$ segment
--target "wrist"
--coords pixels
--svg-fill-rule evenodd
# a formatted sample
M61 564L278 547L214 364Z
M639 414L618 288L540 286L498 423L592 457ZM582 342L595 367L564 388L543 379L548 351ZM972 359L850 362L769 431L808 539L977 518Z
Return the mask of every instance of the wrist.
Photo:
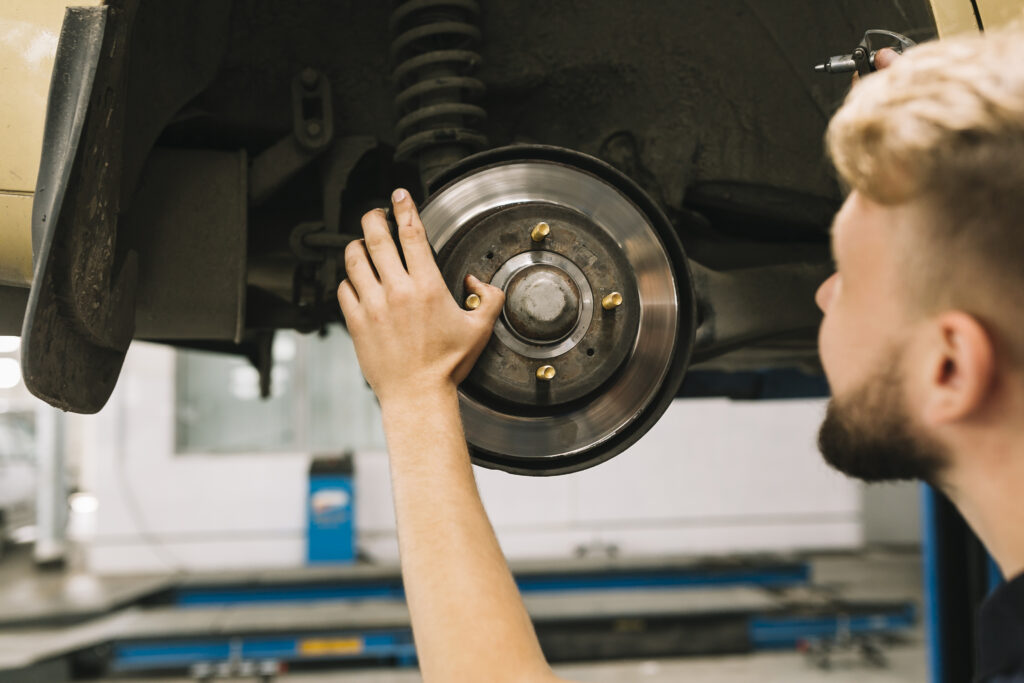
M446 384L431 384L426 386L408 387L402 392L381 400L383 427L392 467L406 467L417 464L432 467L451 461L449 456L455 456L457 461L467 460L456 386L450 382ZM427 450L435 455L427 460L417 456Z
M421 383L408 383L399 391L393 392L379 398L382 413L385 419L414 415L427 412L434 414L448 407L453 407L458 411L458 395L456 385L450 380L445 379Z

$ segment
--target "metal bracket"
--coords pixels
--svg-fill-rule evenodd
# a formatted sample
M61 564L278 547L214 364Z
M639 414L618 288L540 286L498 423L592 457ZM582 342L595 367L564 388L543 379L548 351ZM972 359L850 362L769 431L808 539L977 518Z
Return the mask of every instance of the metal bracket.
M292 79L292 91L293 130L285 137L255 157L250 170L249 198L252 204L258 205L266 201L290 179L328 149L333 138L333 111L329 81L325 75L311 68L306 68Z
M818 286L832 273L831 263L793 263L718 271L690 261L698 304L699 325L696 331L693 362L698 363L758 341L816 329L820 323L821 315L813 299Z

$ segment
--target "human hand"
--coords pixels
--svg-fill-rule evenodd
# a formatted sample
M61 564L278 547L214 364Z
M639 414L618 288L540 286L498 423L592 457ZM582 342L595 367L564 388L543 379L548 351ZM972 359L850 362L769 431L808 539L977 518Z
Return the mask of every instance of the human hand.
M481 298L480 306L474 310L464 310L452 297L436 264L416 208L407 190L398 189L392 195L394 214L407 267L403 266L387 225L383 209L370 211L361 218L365 239L352 242L345 250L346 279L339 286L338 297L364 376L383 404L395 397L423 395L450 384L457 385L466 377L490 338L494 323L504 304L504 291L466 275L467 290Z
M901 55L892 48L882 48L876 52L874 60L874 66L876 70L881 70L887 68L893 64ZM859 79L859 74L855 72L852 77L854 85Z
M882 48L875 53L874 65L876 70L881 70L887 68L893 64L901 55L891 48Z

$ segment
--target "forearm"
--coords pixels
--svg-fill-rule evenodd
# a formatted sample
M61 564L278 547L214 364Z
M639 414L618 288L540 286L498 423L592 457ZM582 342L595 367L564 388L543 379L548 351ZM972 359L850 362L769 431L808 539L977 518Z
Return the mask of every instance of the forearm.
M459 414L456 389L452 386L382 406L391 466L403 576L422 673L426 683L458 681L554 681L540 648L531 622L480 500L468 455Z

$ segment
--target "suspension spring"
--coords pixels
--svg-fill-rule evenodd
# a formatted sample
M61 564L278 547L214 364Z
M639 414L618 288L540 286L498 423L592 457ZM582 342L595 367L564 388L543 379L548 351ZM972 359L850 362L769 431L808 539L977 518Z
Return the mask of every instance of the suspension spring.
M440 171L471 153L487 146L487 137L474 127L486 118L485 109L470 102L484 95L484 84L472 75L482 59L473 48L480 42L479 5L475 0L402 0L395 6L390 17L391 59L396 66L393 75L398 91L395 102L399 118L396 128L397 145L395 157L398 161L416 160L419 164L421 177L425 186Z

